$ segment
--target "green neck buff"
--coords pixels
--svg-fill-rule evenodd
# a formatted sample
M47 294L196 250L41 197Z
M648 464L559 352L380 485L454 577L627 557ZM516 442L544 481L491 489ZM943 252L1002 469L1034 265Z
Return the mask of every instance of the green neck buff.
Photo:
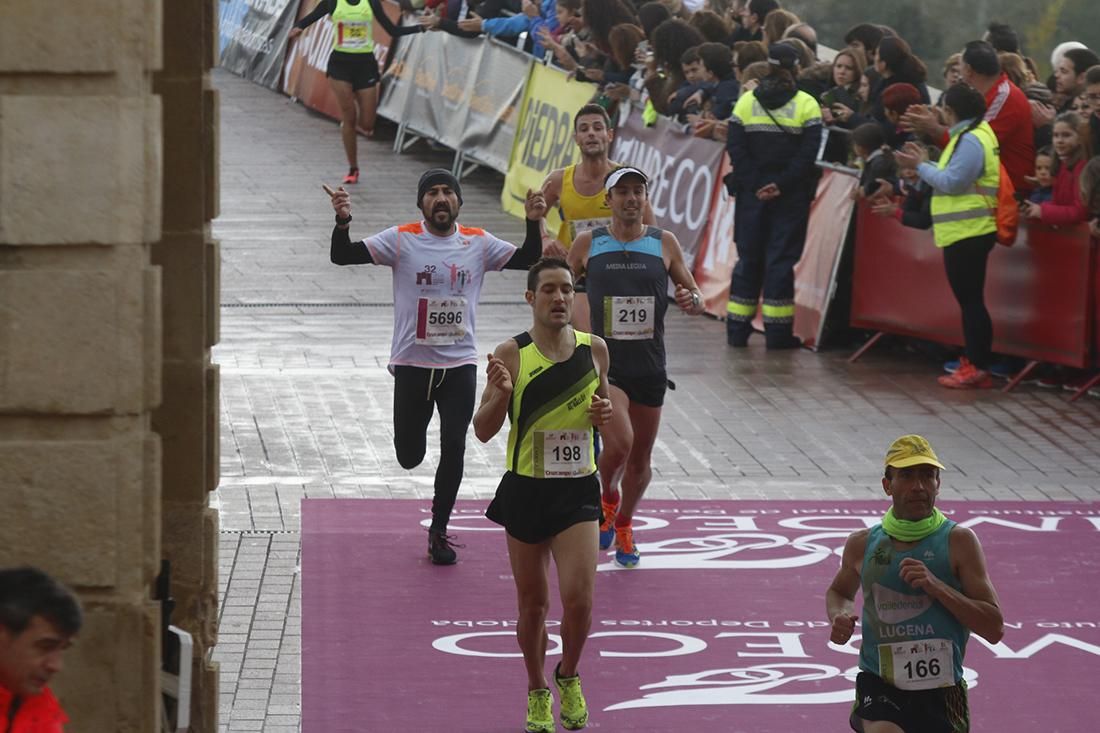
M899 519L895 516L892 506L883 517L882 526L887 535L901 542L918 542L929 536L939 529L946 520L945 516L939 509L935 509L932 515L922 520L914 521Z

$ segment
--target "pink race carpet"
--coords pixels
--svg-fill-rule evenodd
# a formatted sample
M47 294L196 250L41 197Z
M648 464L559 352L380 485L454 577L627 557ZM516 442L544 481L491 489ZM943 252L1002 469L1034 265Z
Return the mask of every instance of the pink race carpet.
M877 521L887 502L646 502L634 525L643 563L632 571L613 569L610 553L601 555L592 632L580 668L591 712L590 730L711 733L844 731L854 692L859 637L845 648L829 645L823 598L847 533ZM481 517L483 503L460 501L450 528L465 546L455 567L433 567L426 558L427 502L331 499L302 501L302 698L304 731L516 733L524 728L526 680L514 635L515 599L502 530ZM941 502L950 517L973 528L982 541L1008 626L1003 642L992 647L973 635L965 657L974 732L1023 733L1095 730L1095 685L1100 676L1100 507L1094 504ZM558 640L552 625L547 674L557 661ZM550 616L553 624L561 616L554 588Z

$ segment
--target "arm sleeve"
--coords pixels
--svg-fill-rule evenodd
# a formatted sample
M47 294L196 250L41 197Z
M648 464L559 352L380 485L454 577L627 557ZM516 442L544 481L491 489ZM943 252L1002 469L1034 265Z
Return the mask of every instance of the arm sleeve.
M531 24L531 19L522 12L512 16L487 19L483 21L482 27L484 32L491 36L517 36L528 29Z
M781 195L797 187L804 187L814 170L823 130L822 121L819 110L816 117L809 118L803 125L803 130L797 151L791 158L781 174L775 178L775 182L779 189ZM820 109L815 105L814 110Z
M375 21L393 38L421 33L425 30L421 25L399 26L395 26L385 12L383 5L382 0L368 0L373 12Z
M370 252L363 241L351 242L350 237L350 227L346 228L335 226L332 233L330 252L330 259L332 263L337 265L374 264Z
M443 18L440 22L439 28L444 31L452 35L465 38L477 38L481 36L481 32L463 30L458 26L457 21L449 18Z
M1041 210L1040 221L1045 224L1066 226L1084 222L1088 219L1088 210L1080 201L1067 205L1055 203L1051 200L1040 204Z
M731 163L734 182L737 190L744 190L752 188L755 182L753 177L752 162L749 156L747 134L743 125L743 121L737 116L736 110L729 120L727 136L727 151Z
M912 189L904 201L901 211L901 221L904 226L917 229L931 229L932 221L930 205L931 199L931 192L921 187Z
M304 30L324 16L332 13L335 9L335 0L319 0L315 8L308 14L296 22L294 26Z
M522 247L514 252L510 259L505 263L502 269L519 270L527 270L541 257L542 249L541 221L526 219L526 234Z
M959 141L950 160L945 168L941 170L931 163L921 163L918 169L919 176L937 191L949 195L957 195L967 192L981 176L984 168L984 150L980 142L972 135L966 132Z

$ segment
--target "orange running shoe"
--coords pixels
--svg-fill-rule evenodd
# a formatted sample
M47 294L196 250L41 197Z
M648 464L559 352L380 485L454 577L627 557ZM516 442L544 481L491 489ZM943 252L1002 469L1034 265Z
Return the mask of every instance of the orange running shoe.
M358 183L359 177L359 170L356 166L356 168L351 168L348 173L343 179L343 183L348 184L354 184Z
M986 389L994 387L992 376L989 371L979 369L963 356L960 360L959 368L953 373L941 376L937 379L941 386L954 389Z

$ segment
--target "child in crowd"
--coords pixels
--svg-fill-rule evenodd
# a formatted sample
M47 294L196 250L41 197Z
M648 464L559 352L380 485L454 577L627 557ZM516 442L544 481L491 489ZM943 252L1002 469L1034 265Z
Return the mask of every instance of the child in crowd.
M1053 174L1052 174L1054 158L1050 148L1042 148L1037 152L1035 166L1035 175L1025 178L1034 187L1029 197L1030 202L1040 204L1051 201L1053 196Z
M852 198L856 200L892 194L897 178L897 167L893 156L886 145L886 137L881 125L875 122L870 122L860 125L851 133L853 154L861 161L862 171L858 188L852 191Z
M720 120L728 119L739 96L740 87L733 70L731 49L723 43L707 42L696 48L702 68L701 78L694 93L684 103L685 111L698 107L707 117Z
M1066 112L1057 116L1053 128L1053 147L1055 155L1053 171L1052 199L1044 203L1026 202L1022 204L1021 211L1027 218L1038 220L1045 224L1067 226L1087 221L1088 212L1081 198L1079 187L1079 180L1087 161L1083 132L1084 123L1076 113Z
M692 98L700 89L705 80L706 70L699 53L700 46L693 46L685 51L680 59L681 68L684 80L680 86L670 97L666 113L668 116L675 117L681 122L687 122L687 115L696 115L702 112L702 103L697 97Z

